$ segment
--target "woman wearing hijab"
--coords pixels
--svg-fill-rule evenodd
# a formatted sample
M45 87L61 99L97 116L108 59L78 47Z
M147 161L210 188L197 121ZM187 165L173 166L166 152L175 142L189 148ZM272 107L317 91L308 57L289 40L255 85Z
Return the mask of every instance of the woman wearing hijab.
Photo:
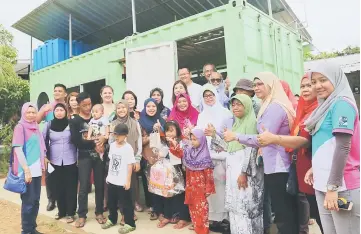
M315 218L322 232L322 227L318 210L314 189L303 181L306 173L311 166L312 153L309 147L305 146L296 150L290 149L286 150L293 154L292 158L296 161L296 168L298 187L299 192L298 195L298 216L300 233L309 233L309 227L308 227L310 216ZM290 134L292 136L301 136L311 141L311 136L305 129L305 121L318 106L316 89L312 85L310 76L306 74L301 80L300 91L301 95L296 113L296 117ZM260 134L259 140L263 142L264 134ZM272 139L277 135L270 134ZM273 144L277 144L275 141Z
M174 103L174 106L170 114L169 119L170 120L176 121L179 125L182 131L183 135L185 135L185 137L189 137L190 131L197 123L199 113L196 108L193 107L192 104L190 97L188 94L183 93L178 95Z
M142 179L145 196L146 201L146 205L150 208L151 214L150 220L156 220L161 213L161 211L157 211L153 212L152 207L153 209L153 199L152 194L148 190L148 186L146 177L144 173L148 165L151 165L155 163L154 161L155 157L153 150L150 147L150 141L149 137L152 132L156 130L163 133L165 123L164 119L160 115L160 114L157 110L157 101L152 98L147 98L144 103L144 107L140 115L139 123L141 127L142 137L142 158L141 162L142 174Z
M14 163L12 167L13 173L20 176L20 175L24 174L25 180L27 184L27 188L26 193L22 194L21 197L22 202L21 217L22 233L39 233L36 229L37 226L36 221L39 209L39 204L41 188L41 181L42 173L46 168L45 155L46 149L43 138L39 130L39 127L36 121L37 111L36 105L28 102L23 105L21 112L21 118L19 122L15 127L12 141L12 145L14 152Z
M228 152L227 163L226 190L226 208L229 212L230 220L230 228L232 234L264 234L263 223L263 196L264 192L263 167L256 165L257 149L240 143L236 141L232 141L227 145L221 137L215 134L215 129L214 132L212 142ZM234 132L238 134L252 135L257 133L256 123L256 117L253 108L252 98L245 94L238 94L231 98L232 112L235 117L224 122L225 127L230 129Z
M140 169L140 163L142 156L141 157L142 147L142 140L140 126L137 121L130 117L129 105L126 100L121 100L116 103L116 108L115 113L116 119L111 122L110 128L112 132L115 127L119 124L125 124L128 128L127 142L131 145L135 153L136 164L134 165L133 170L137 173ZM137 175L136 173L132 173L131 187L133 203L134 203L136 211L142 211L139 201L139 187ZM114 142L113 137L110 137L109 142L110 143Z
M152 98L156 100L158 105L157 108L158 111L161 117L166 121L170 113L170 109L164 106L163 102L164 96L163 90L159 88L154 88L150 93L150 98Z
M305 174L305 182L314 187L324 233L352 233L360 233L360 159L359 116L353 95L346 76L342 70L338 65L326 61L315 69L310 71L312 86L316 89L318 106L307 119L305 122L306 129L312 137L312 168ZM289 148L296 149L310 142L303 136L276 136L278 143ZM266 132L264 137L260 140L262 144L268 144L270 138ZM352 202L352 209L347 211L341 209L347 209L347 202ZM339 197L341 203L338 204Z
M53 187L56 195L55 197L57 202L58 212L56 219L58 220L67 217L67 223L73 223L77 205L77 187L78 179L77 156L77 150L71 141L71 135L67 115L68 117L66 105L59 103L54 106L54 119L46 124L43 130L43 135L46 147L48 149L47 153L47 157L51 164L51 166L56 170L50 175L51 183L50 183Z
M284 91L292 104L293 107L296 111L298 103L297 100L292 92L292 91L289 84L285 81L284 80L280 80L281 83L284 90Z
M291 162L290 156L284 147L273 144L259 149L258 155L263 156L265 189L269 191L271 198L271 203L276 215L276 222L278 229L281 234L298 233L298 229L296 213L296 198L286 192L286 186L289 175L289 170ZM262 72L257 74L254 80L254 88L256 96L263 101L258 114L257 123L257 130L260 134L266 129L275 134L284 135L289 135L295 117L295 113L291 103L286 95L278 78L272 72ZM239 143L253 147L260 147L256 134L237 134L228 130L224 132L224 137L226 141L239 141ZM269 232L269 230L264 231Z
M223 150L219 151L218 148L211 144L211 139L212 131L205 131L207 137L207 141L213 163L215 167L214 170L214 178L216 193L209 196L208 200L209 202L209 210L210 230L215 231L221 228L221 222L224 220L228 220L228 213L225 208L226 171L226 160L228 153ZM197 128L205 130L211 125L216 129L222 129L222 124L232 119L232 115L230 111L221 104L218 100L218 93L215 87L210 84L206 84L203 88L203 97L201 106L204 108L198 117Z

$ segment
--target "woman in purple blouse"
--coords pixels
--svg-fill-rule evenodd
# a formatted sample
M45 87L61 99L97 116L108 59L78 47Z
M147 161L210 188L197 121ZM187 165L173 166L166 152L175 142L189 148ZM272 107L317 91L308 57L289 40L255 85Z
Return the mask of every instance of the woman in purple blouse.
M67 109L64 104L58 103L54 109L54 119L45 126L43 130L43 135L47 149L47 157L51 164L55 170L51 173L50 180L50 184L53 186L58 208L58 213L56 217L57 220L67 217L66 222L70 223L74 222L74 217L77 205L77 188L78 180L77 157L77 152L76 148L71 141L71 135L67 115Z
M280 234L298 234L298 229L296 211L296 198L286 192L286 185L289 173L289 169L291 162L290 155L286 152L285 148L278 145L270 145L262 148L257 139L257 135L245 135L227 130L224 133L224 138L227 142L236 140L243 144L253 147L260 147L258 155L262 156L264 165L264 173L265 189L269 191L271 199L271 203L276 216L276 223ZM263 101L257 117L257 129L260 134L265 128L270 132L279 135L289 135L295 115L292 105L285 93L279 80L272 72L262 72L257 74L254 80L254 90L257 97Z

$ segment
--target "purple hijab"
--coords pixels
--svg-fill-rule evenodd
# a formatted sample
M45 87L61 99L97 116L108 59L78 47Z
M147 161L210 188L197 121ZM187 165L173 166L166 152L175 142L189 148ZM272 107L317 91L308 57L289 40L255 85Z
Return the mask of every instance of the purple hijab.
M208 168L214 168L214 166L210 156L210 152L209 151L206 137L201 129L193 129L191 132L197 139L200 143L200 146L197 148L189 147L185 148L184 152L183 161L184 164L189 170L196 171L204 170Z

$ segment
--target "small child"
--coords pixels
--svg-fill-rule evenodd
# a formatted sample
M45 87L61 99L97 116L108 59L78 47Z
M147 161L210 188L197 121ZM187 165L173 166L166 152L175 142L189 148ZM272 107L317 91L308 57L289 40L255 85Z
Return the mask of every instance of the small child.
M214 168L208 147L207 140L203 130L199 129L191 129L191 146L185 145L184 150L183 163L186 168L186 179L185 200L185 204L189 204L189 209L194 229L197 234L209 234L209 222L208 218L209 214L209 207L207 199L208 196L215 193L215 189L213 173L213 168Z
M178 123L174 121L167 121L164 127L167 147L167 158L172 166L174 167L175 174L172 180L176 181L173 190L178 192L172 197L163 197L157 200L163 207L163 217L157 225L158 228L162 228L170 223L176 223L173 229L181 229L189 224L190 218L188 206L184 204L185 198L185 194L183 190L185 185L184 180L184 173L182 169L182 163L183 151L181 142L182 140L182 135L181 130ZM154 198L160 197L154 194Z
M101 136L108 138L109 134L109 119L103 116L104 114L104 109L103 105L99 104L97 104L93 106L92 111L92 118L89 123L89 127L87 137L88 140L93 140L97 139ZM102 161L103 159L104 152L106 147L102 146L97 146L95 150L99 155L101 159Z
M101 226L103 229L107 229L117 224L118 218L118 204L120 203L123 209L122 213L123 213L125 223L123 227L120 228L118 232L122 234L128 233L134 231L136 228L134 218L134 208L131 196L130 188L131 184L131 178L134 164L136 163L134 155L134 151L131 145L125 141L128 134L128 127L124 124L120 124L114 127L113 133L115 140L114 142L110 144L109 157L109 169L106 181L108 185L108 204L109 214L107 222Z

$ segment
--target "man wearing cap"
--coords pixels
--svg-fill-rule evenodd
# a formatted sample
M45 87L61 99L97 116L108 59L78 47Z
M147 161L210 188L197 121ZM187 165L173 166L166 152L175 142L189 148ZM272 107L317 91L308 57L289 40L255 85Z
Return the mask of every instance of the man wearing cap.
M253 106L256 116L257 116L260 108L259 102L258 104L253 98L255 94L254 90L253 89L253 83L251 80L247 79L240 79L237 83L233 90L234 93L237 94L245 94L249 96L252 100Z

